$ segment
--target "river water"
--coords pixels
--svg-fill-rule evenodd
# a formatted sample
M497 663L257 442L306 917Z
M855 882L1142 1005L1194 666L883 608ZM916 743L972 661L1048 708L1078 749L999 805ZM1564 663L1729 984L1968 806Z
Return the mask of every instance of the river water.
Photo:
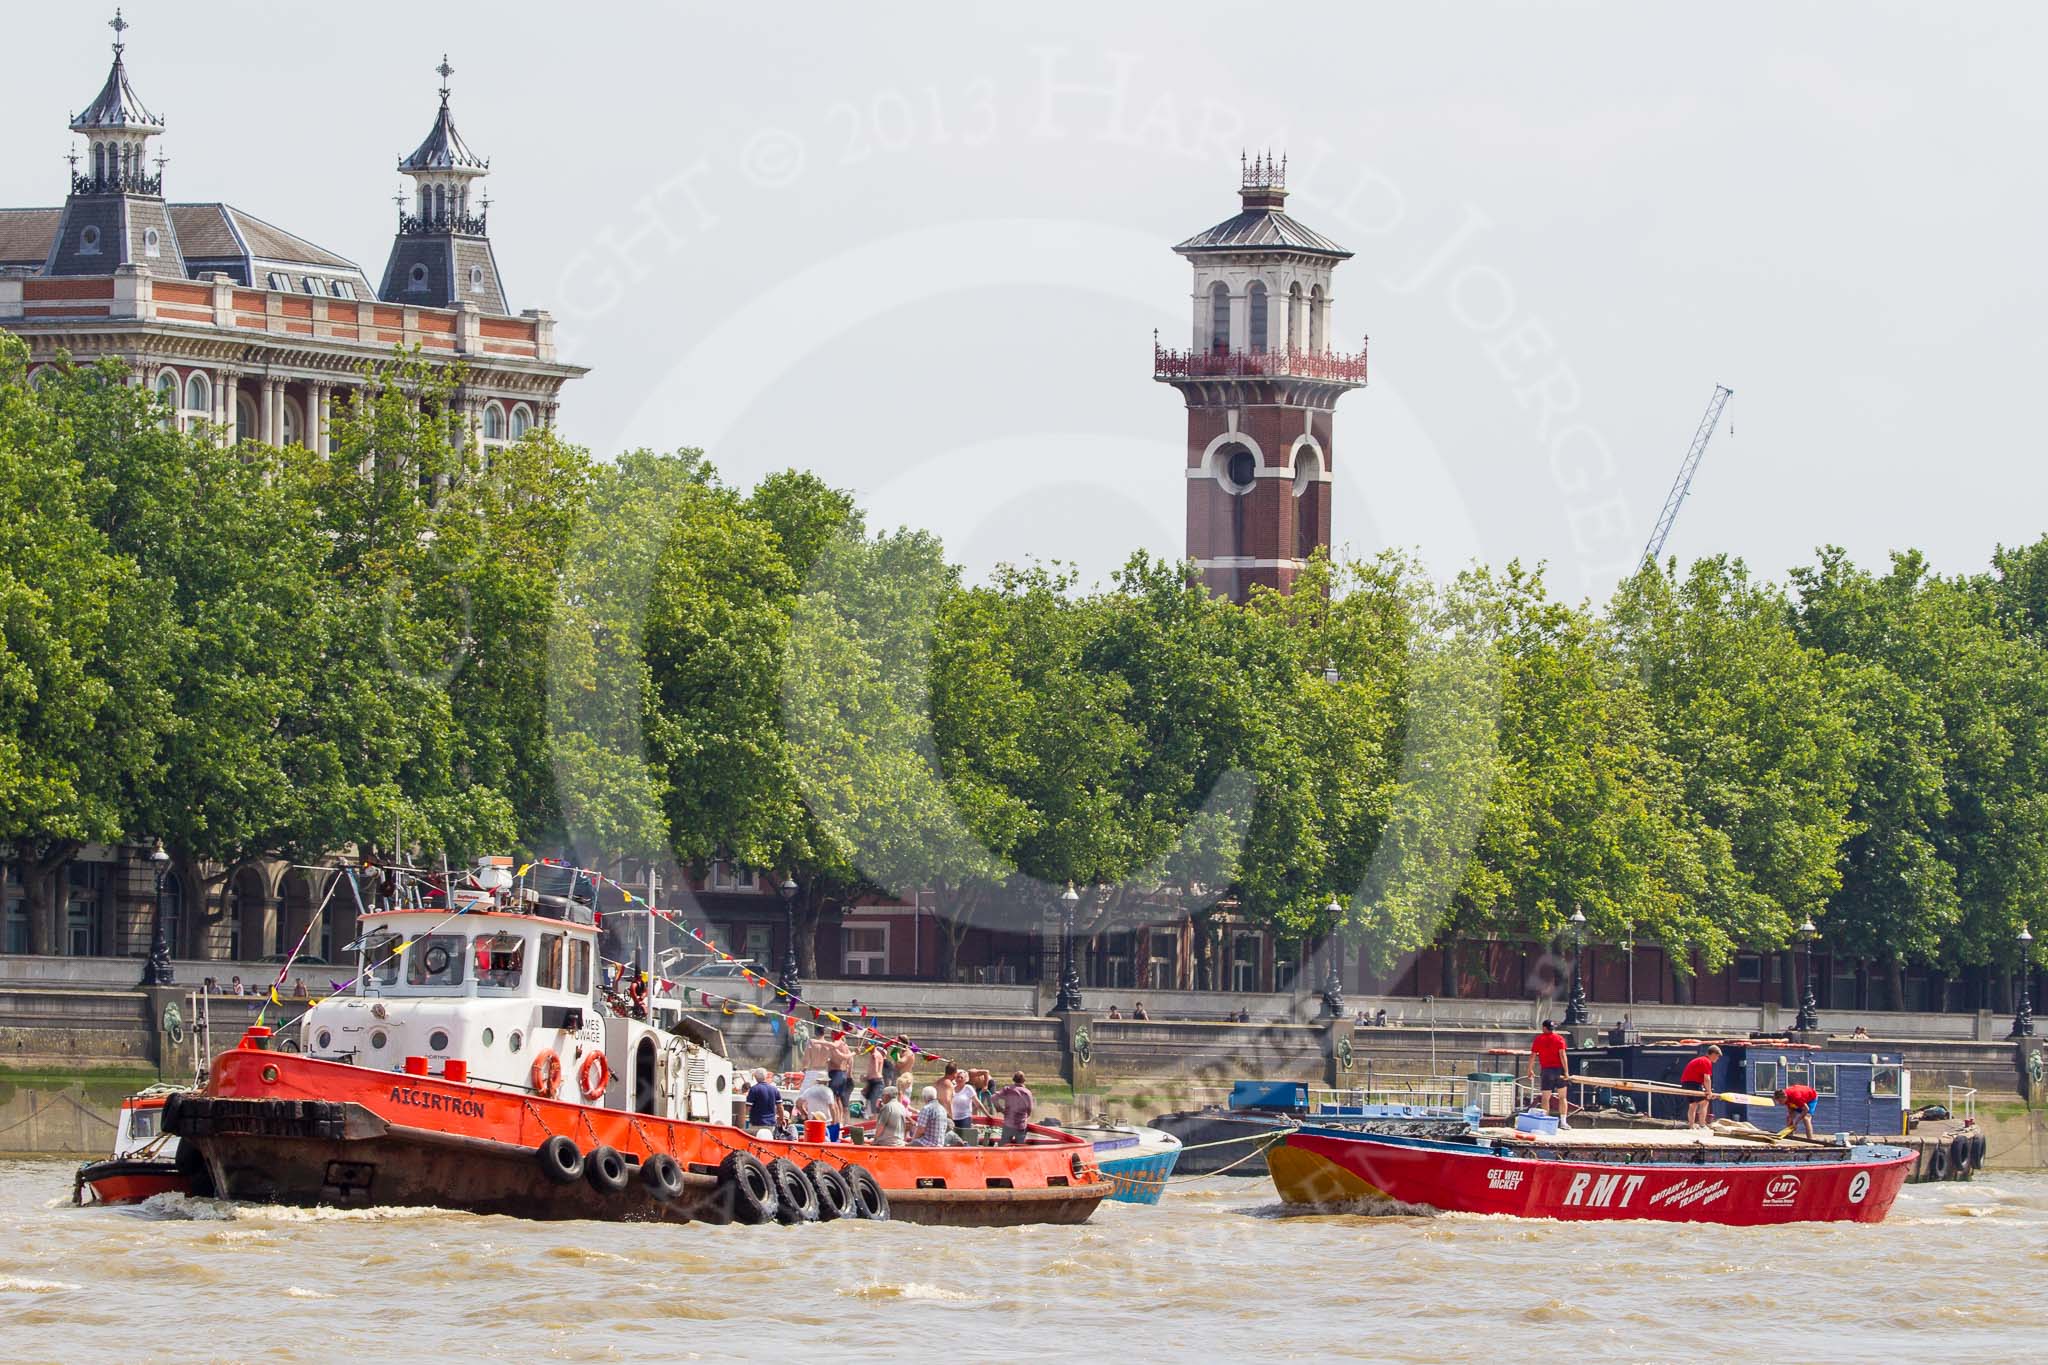
M1175 1184L1159 1208L1106 1204L1085 1227L978 1230L844 1222L800 1228L533 1223L428 1210L302 1211L166 1198L136 1210L72 1209L68 1163L0 1161L0 1360L179 1359L183 1360L748 1359L1046 1358L1093 1360L1275 1356L1441 1361L1485 1351L1519 1361L1566 1350L1576 1360L1916 1358L1983 1361L2040 1359L2048 1340L2048 1174L1994 1174L1968 1184L1908 1186L1885 1224L1736 1228L1639 1223L1572 1225L1474 1217L1388 1218L1283 1213L1266 1182L1219 1176Z

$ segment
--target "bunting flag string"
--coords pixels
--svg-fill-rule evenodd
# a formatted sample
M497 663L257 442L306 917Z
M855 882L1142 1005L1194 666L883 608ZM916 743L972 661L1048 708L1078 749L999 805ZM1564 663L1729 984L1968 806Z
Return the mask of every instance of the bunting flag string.
M862 1055L885 1051L887 1056L900 1063L906 1055L942 1066L949 1059L899 1035L892 1036L823 1007L808 1004L797 994L742 965L738 976L748 984L770 992L790 1006L779 1019L795 1031L795 1008L809 1009L813 1023L829 1021L841 1032L853 1034L863 1044ZM593 870L583 869L595 882L612 887L629 903L639 905L690 938L722 964L739 965L742 960L726 952L694 928L644 896L637 896L617 880ZM722 1015L734 1015L733 1005L743 1006L754 1017L771 1018L770 1029L780 1034L775 1015L749 1002L739 1001L694 988L704 1002L720 1001ZM872 1018L868 1006L854 1002L861 1020ZM692 988L685 988L685 1004Z

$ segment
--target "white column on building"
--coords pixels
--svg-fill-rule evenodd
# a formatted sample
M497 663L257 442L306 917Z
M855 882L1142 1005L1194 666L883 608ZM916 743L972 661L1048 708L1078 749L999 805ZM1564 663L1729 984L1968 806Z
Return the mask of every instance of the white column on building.
M263 383L263 397L261 419L264 443L274 446L282 446L282 401L283 381L275 376L265 376Z
M307 429L305 440L307 448L315 453L325 453L327 446L327 423L331 385L324 381L311 381L307 387Z

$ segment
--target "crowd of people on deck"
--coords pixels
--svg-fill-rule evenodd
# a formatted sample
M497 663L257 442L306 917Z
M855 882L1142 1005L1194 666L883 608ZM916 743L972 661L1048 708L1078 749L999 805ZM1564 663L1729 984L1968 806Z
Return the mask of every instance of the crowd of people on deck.
M1024 1142L1036 1101L1021 1071L1013 1073L1009 1084L996 1090L988 1073L947 1061L937 1081L920 1087L914 1074L914 1055L899 1060L893 1048L868 1047L858 1099L854 1094L855 1051L844 1030L815 1036L804 1047L799 1083L792 1098L767 1068L755 1067L745 1098L745 1126L761 1138L800 1138L809 1124L824 1124L827 1140L836 1140L857 1122L872 1122L867 1139L880 1146L974 1145L985 1140L1013 1144Z

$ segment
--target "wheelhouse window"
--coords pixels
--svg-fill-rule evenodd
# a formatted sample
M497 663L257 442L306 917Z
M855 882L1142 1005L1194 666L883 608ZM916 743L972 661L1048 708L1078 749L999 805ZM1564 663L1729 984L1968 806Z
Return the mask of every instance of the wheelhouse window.
M566 935L557 933L549 933L541 935L537 975L537 985L549 989L561 989L564 975Z
M475 960L479 987L492 990L516 990L523 982L526 942L520 935L509 933L479 934L474 940Z
M400 937L389 930L381 930L366 937L363 941L363 953L370 966L371 978L380 985L389 986L397 983L400 964Z
M415 941L406 953L406 980L408 985L420 987L443 987L460 985L463 980L463 938L456 934L428 934Z
M591 988L591 944L588 940L576 939L569 944L569 990L580 995L588 994Z

